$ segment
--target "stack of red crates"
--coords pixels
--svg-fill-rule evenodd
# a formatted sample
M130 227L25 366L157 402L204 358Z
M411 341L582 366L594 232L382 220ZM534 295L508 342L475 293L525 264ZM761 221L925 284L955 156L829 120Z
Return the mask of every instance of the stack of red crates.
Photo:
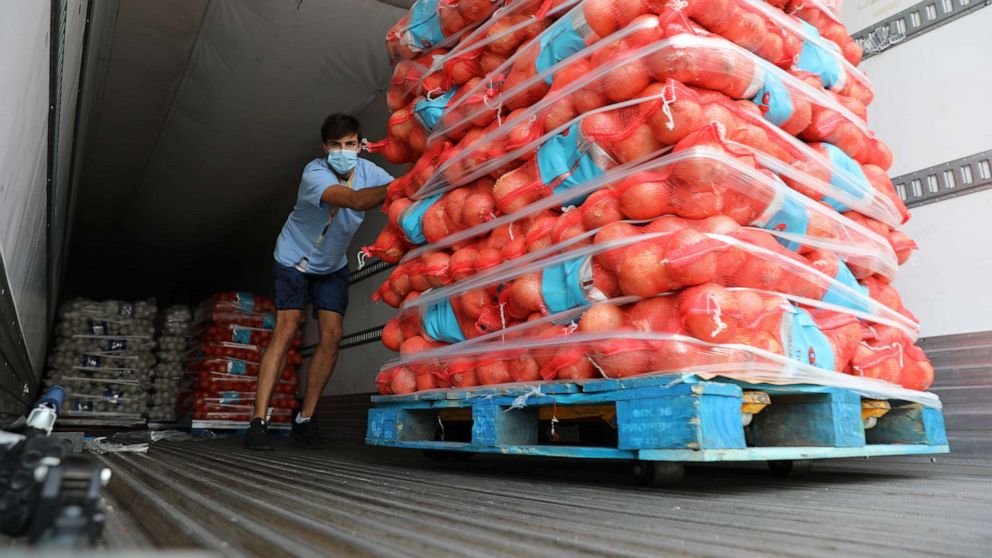
M250 420L253 410L259 369L262 355L271 340L275 322L273 301L250 293L242 292L226 292L216 294L198 306L194 319L191 349L186 359L187 390L182 400L186 413L192 416L193 421L230 422L232 427L242 426ZM297 336L287 358L285 368L270 401L269 420L275 423L288 423L299 403L296 398L297 368L304 361L297 349L303 340ZM214 428L223 425L211 424Z

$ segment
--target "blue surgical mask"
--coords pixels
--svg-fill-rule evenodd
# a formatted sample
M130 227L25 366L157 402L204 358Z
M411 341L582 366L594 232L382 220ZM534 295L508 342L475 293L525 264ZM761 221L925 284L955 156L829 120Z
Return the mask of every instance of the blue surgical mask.
M333 150L327 153L327 162L337 173L342 175L350 173L356 166L358 158L358 152L347 150Z

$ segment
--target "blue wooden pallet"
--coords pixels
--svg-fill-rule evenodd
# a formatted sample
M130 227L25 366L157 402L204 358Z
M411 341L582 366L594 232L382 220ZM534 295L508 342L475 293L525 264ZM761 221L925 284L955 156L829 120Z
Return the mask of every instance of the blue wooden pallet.
M675 462L797 460L864 456L932 454L949 452L942 411L906 401L889 400L891 409L866 430L862 417L862 396L849 390L811 385L753 385L677 374L575 383L499 386L469 390L439 390L402 396L373 396L368 418L367 444L421 449L560 457L626 459ZM615 411L616 447L565 445L539 442L539 410L545 406L560 409L578 405L606 405ZM471 419L470 438L455 441L439 439L439 416L461 408L465 420ZM745 391L761 391L769 395L770 404L751 418L750 425L745 427L742 406Z

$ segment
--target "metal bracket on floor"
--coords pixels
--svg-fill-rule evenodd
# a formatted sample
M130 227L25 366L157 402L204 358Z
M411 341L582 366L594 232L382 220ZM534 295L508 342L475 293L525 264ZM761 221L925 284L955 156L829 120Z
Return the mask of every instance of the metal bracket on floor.
M911 208L992 188L992 150L990 150L930 167L893 178L893 183L901 199Z
M863 59L867 59L888 49L939 27L953 20L976 11L990 4L990 0L926 0L853 34L852 37L864 50Z

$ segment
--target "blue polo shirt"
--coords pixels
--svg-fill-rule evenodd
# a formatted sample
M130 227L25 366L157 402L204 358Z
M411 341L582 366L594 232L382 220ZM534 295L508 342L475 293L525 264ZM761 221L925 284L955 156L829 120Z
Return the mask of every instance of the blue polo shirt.
M329 167L325 158L316 158L305 166L299 187L297 201L285 223L278 238L274 254L277 263L293 268L305 257L310 261L306 273L325 274L336 271L347 265L347 250L352 238L364 219L364 212L341 207L322 242L315 248L316 242L325 226L331 207L320 200L322 194L328 186L343 184ZM372 162L359 157L357 162L351 187L356 190L385 185L394 180L391 175Z

